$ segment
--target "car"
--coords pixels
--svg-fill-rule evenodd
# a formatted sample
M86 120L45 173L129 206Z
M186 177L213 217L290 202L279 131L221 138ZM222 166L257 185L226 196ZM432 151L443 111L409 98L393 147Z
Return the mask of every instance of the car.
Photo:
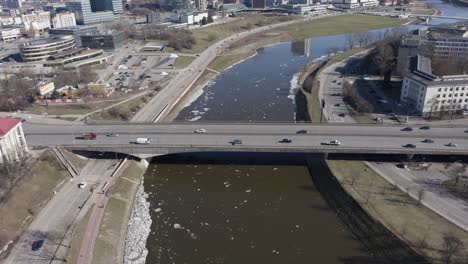
M43 246L44 242L44 241L45 240L42 239L34 241L31 245L31 250L33 251L37 251Z
M201 128L202 129L198 129L194 130L194 133L206 133L207 131L205 129Z
M458 145L454 143L450 142L447 144L446 145L446 146L451 147L457 147Z
M239 145L243 144L243 141L239 139L235 139L229 143L233 144L231 145Z
M338 116L341 117L345 117L345 113L339 113Z
M406 128L401 129L401 131L413 131L413 128L409 127L404 127Z
M336 80L331 81L334 83L335 83L338 81Z
M307 134L307 130L300 130L295 133L297 134Z
M428 126L423 126L418 129L422 130L428 130L432 127Z
M120 135L118 134L110 133L105 135L108 137L117 137Z
M332 140L327 142L323 142L320 144L324 145L328 145L337 146L341 145L341 142L337 140Z
M434 140L430 139L425 139L421 142L426 143L434 143Z
M341 104L337 103L333 105L336 107L339 107L340 105Z
M341 96L341 93L332 93L331 96Z
M468 133L468 130L465 130L464 133Z
M416 148L416 145L412 144L406 144L402 146L405 148Z
M400 163L395 165L399 168L407 169L408 167L408 165L404 163Z
M78 188L83 189L87 186L87 182L81 182L78 184Z
M281 140L280 139L279 143L290 143L293 141L291 139L285 138Z

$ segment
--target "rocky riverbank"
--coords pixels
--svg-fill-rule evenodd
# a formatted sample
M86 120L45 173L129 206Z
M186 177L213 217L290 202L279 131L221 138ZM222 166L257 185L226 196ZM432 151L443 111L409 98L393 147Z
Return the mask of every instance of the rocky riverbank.
M144 191L143 180L137 191L131 216L129 220L125 246L124 264L143 264L145 263L148 252L146 248L146 241L151 229L150 229L152 221L149 211L150 206L147 200L148 195Z

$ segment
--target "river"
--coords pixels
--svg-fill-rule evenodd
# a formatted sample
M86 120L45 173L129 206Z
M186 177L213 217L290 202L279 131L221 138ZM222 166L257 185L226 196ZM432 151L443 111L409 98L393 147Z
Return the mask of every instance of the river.
M147 245L149 252L146 263L332 263L345 263L349 260L369 257L362 246L340 222L334 213L330 210L313 183L303 155L295 154L211 153L192 153L164 156L153 159L145 176L145 189L148 193L153 223ZM258 54L232 67L212 80L203 90L203 94L182 110L176 119L183 120L264 121L294 121L296 115L294 98L297 87L294 76L299 67L311 59L323 56L329 46L343 47L345 35L312 38L301 42L275 44L259 49ZM431 3L446 15L468 16L468 9L432 0ZM438 19L430 23L441 23Z

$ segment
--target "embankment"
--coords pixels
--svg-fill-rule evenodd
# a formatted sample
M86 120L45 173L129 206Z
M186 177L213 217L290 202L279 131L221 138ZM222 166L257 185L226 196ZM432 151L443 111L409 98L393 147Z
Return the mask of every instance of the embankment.
M405 243L379 222L373 219L344 189L334 176L323 159L312 157L307 157L308 168L314 184L328 205L336 214L342 223L369 252L371 256L367 259L348 259L342 261L345 263L390 263L409 264L430 263L419 255Z

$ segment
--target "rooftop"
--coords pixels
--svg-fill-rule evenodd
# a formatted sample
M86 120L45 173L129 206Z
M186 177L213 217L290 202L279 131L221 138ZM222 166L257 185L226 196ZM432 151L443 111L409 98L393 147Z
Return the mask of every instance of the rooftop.
M39 45L52 44L52 43L61 42L65 40L72 39L75 37L71 36L65 35L67 36L61 36L49 38L39 39L30 41L23 44L22 45L23 47Z
M21 123L21 119L17 118L4 117L0 117L0 137L2 137L6 135L11 130L19 123Z

